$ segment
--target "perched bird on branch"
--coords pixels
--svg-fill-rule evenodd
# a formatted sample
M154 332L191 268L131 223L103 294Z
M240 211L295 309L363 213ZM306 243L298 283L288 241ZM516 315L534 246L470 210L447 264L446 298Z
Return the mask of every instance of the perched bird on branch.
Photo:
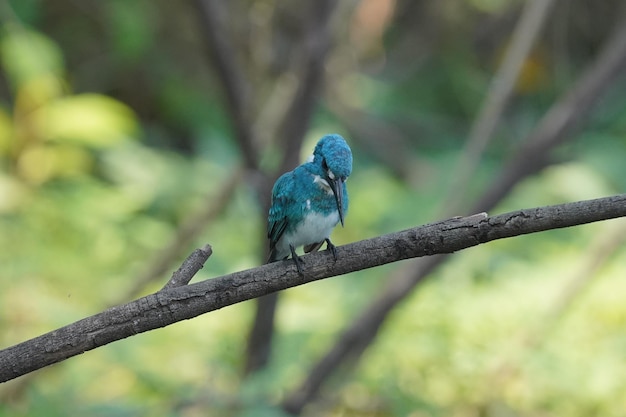
M302 260L296 253L296 248L303 246L305 253L317 251L325 241L328 249L337 260L336 250L329 237L332 230L340 221L343 226L348 207L348 196L345 183L352 170L352 154L350 148L342 137L336 134L330 134L321 138L315 147L312 159L280 177L273 186L272 201L268 218L268 236L270 243L270 252L268 263L286 259L291 255L298 271L302 275Z

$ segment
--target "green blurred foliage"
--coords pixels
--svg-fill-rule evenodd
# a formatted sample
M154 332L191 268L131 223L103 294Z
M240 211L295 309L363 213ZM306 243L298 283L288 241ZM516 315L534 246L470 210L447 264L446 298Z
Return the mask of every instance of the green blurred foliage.
M214 199L241 159L195 17L183 2L135 0L100 2L53 2L13 0L1 6L0 179L0 346L6 347L98 312L132 296L133 283L175 235L182 222ZM613 254L564 307L558 307L577 273L590 258L590 247L626 225L621 220L495 242L459 253L393 313L373 346L364 355L355 374L341 375L327 395L329 402L307 409L307 415L348 416L621 416L626 408L625 266L626 254L623 245L612 248ZM333 130L347 135L355 154L354 174L350 179L350 211L345 228L334 232L333 241L341 244L436 220L468 130L507 41L499 24L518 2L477 0L437 7L397 1L398 15L363 24L365 11L347 23L328 65L327 101L321 103L304 148L306 154L320 135ZM278 313L278 334L272 366L252 378L241 381L242 358L253 305L246 303L111 344L0 386L0 416L282 416L274 405L305 377L310 365L331 346L338 334L404 264L365 271L285 291ZM626 98L615 87L576 140L558 150L561 162L519 185L498 208L497 212L614 194L626 191ZM555 50L545 44L529 59L510 108L469 188L473 196L485 189L506 158L599 47L601 37L585 26L583 33L572 32L574 47ZM215 251L197 280L259 265L264 220L250 186L241 185L218 219L207 226L186 252L209 241ZM367 113L402 133L405 168L388 164L356 121L336 107ZM251 2L249 14L260 23L275 8L274 2ZM158 289L168 276L144 288L145 293ZM474 33L483 21L491 33Z

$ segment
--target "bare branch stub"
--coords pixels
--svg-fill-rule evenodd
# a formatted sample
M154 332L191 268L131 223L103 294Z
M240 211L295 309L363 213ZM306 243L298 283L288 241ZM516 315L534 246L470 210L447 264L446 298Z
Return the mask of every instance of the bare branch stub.
M212 254L212 247L208 244L207 244L201 248L197 249L188 256L182 264L172 275L172 276L161 290L165 290L186 285L187 285L199 270L203 268L204 264Z
M252 104L253 100L253 90L243 72L242 67L233 53L234 47L228 35L226 11L227 3L215 0L196 0L193 4L195 5L209 51L220 79L235 132L235 138L239 143L247 169L256 170L258 166L260 152L257 146L259 141L253 128Z

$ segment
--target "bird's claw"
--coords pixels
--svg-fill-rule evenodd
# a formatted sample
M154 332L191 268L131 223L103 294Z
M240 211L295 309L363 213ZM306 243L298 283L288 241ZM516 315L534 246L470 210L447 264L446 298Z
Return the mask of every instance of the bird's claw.
M302 268L302 264L304 263L304 260L300 257L296 255L293 259L296 266L297 272L298 270L299 275L304 275Z
M337 255L336 246L330 241L331 240L327 238L325 239L327 246L327 250L330 251L335 261L337 261Z
M304 274L302 268L302 264L306 263L305 262L301 257L296 254L295 249L291 244L290 247L292 258L296 266L297 272L298 270L299 275L303 276Z

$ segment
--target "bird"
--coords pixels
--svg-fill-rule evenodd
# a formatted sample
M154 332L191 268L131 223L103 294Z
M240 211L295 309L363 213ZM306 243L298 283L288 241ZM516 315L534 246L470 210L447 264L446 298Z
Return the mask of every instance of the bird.
M345 183L352 171L352 152L343 137L337 134L329 134L322 137L315 146L312 158L277 179L272 190L271 204L268 215L268 224L267 233L270 251L268 263L284 260L291 256L299 274L303 276L302 259L296 254L296 248L302 246L305 253L316 251L325 243L327 249L337 261L337 251L330 239L330 234L339 222L344 227L344 219L347 213L349 200Z

